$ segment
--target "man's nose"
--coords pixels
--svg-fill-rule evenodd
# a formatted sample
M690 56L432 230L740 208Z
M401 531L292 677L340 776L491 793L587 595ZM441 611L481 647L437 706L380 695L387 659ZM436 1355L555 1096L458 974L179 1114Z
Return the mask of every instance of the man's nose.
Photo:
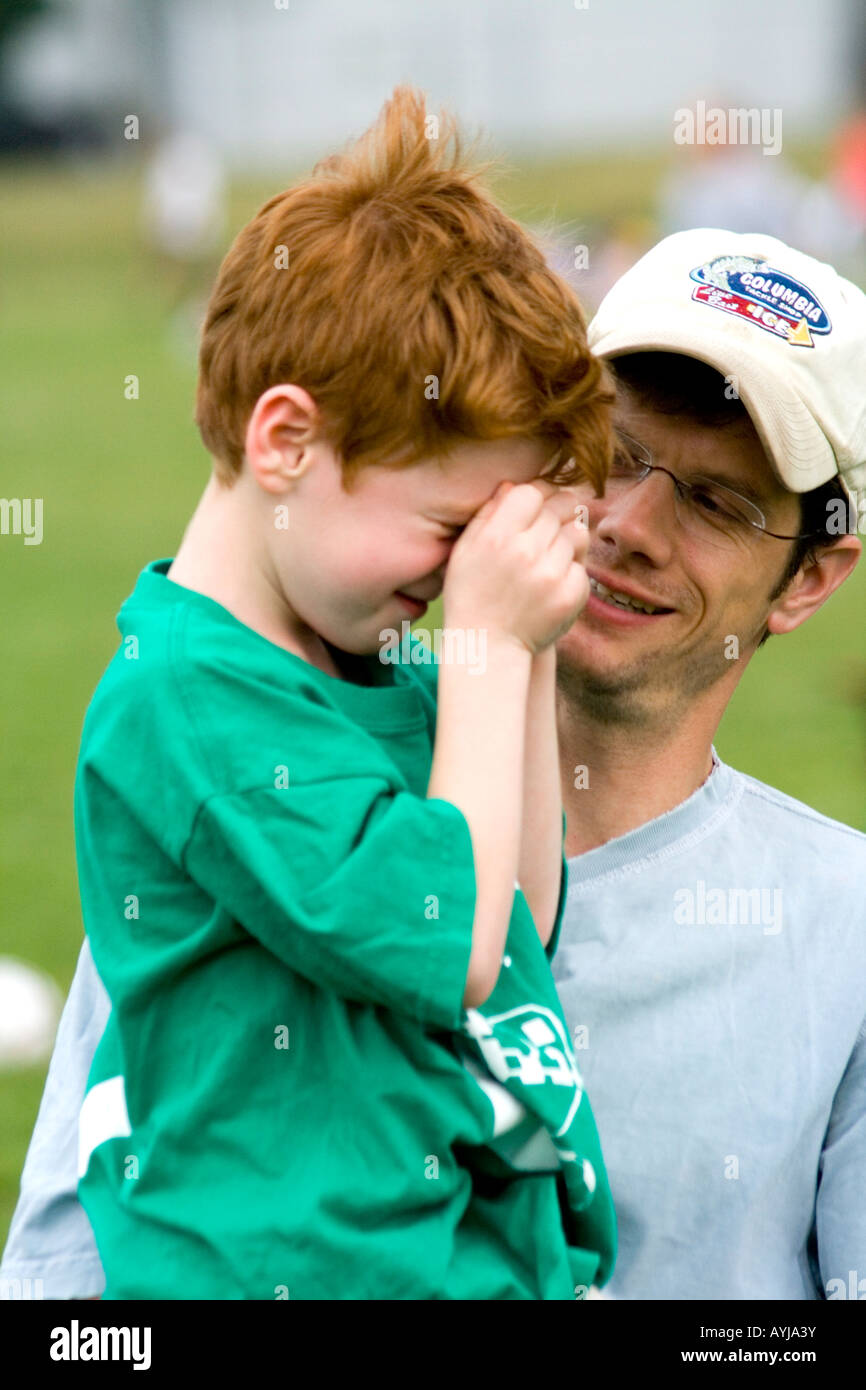
M612 540L624 551L642 554L657 566L665 565L670 558L678 522L675 507L675 495L672 480L659 470L652 473L640 482L599 501L596 505L604 508L604 512L595 530L599 538Z

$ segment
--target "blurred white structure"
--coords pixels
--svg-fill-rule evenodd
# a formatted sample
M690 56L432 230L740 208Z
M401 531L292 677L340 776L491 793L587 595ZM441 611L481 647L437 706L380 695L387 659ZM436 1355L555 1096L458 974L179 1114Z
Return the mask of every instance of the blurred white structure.
M145 235L156 250L173 259L194 261L219 250L224 242L226 229L225 180L221 161L211 146L195 133L178 130L165 137L160 143L146 168L143 213Z
M56 0L57 9L20 38L16 55L19 92L38 104L57 102L60 92L84 97L176 127L199 131L238 166L275 166L328 148L365 128L395 83L408 80L428 91L434 104L447 103L469 124L482 124L497 142L516 147L603 148L663 141L671 134L675 109L723 89L740 105L782 108L785 135L832 125L853 101L864 20L859 0L655 0L385 0L127 0Z
M12 957L0 957L0 1070L30 1065L46 1060L50 1055L63 1002L63 996L54 981L43 972Z

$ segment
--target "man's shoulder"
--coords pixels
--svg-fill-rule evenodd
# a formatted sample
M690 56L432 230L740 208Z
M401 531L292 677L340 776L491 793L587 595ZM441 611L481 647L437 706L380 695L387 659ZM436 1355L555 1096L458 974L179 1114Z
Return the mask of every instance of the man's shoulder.
M744 814L752 812L765 824L775 823L786 835L791 837L792 845L805 840L814 846L825 846L841 855L851 856L866 865L866 834L851 825L826 815L804 802L750 775L735 769L730 769L742 788L741 808Z

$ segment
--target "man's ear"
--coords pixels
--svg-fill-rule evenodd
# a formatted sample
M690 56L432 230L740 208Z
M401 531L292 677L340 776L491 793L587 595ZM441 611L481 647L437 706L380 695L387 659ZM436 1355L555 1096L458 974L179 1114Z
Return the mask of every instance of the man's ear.
M285 492L290 483L307 469L312 461L311 445L321 439L319 411L313 399L306 390L293 384L282 384L270 388L258 398L248 422L245 437L245 456L252 476L264 490L274 493Z
M778 635L792 631L809 618L847 578L856 566L862 550L862 542L855 535L843 535L831 545L816 547L814 560L807 559L770 610L765 624L771 634Z

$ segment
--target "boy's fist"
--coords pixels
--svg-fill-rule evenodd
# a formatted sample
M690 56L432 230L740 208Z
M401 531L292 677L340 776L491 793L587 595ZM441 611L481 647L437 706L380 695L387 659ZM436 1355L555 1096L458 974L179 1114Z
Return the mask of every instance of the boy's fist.
M589 536L573 492L540 479L526 484L503 483L469 522L451 552L442 595L446 625L484 628L493 639L497 634L522 644L532 653L540 652L568 631L587 601L590 585L583 565Z

